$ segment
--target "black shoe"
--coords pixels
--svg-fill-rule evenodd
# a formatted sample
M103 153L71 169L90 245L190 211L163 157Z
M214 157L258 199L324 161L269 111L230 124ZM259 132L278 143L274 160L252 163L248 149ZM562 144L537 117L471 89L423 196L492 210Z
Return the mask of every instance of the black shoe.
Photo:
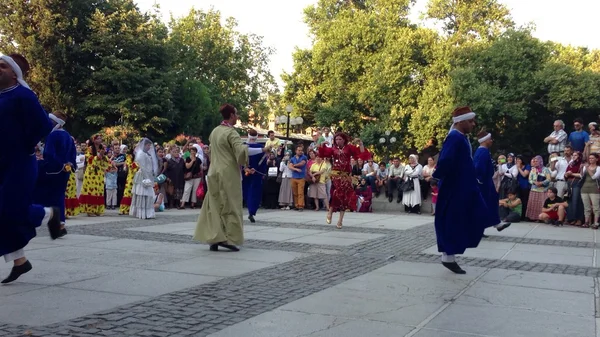
M251 223L255 223L256 222L254 217L253 215L249 215L248 219L249 219Z
M393 196L389 196L388 199L390 203L393 201Z
M400 199L401 198L397 199L397 203L399 204L403 201Z
M25 263L19 266L13 266L13 267L8 277L1 281L2 284L6 284L12 282L16 280L22 275L28 272L32 269L32 267L31 263L27 260Z
M211 244L209 249L211 250L209 251L218 251L218 244Z
M443 266L450 270L451 271L457 274L466 274L466 270L465 272L456 262L442 262Z
M60 238L61 238L67 235L68 234L66 228L62 228L60 231L59 239Z
M52 240L54 240L60 237L61 232L61 228L60 212L59 208L55 207L52 207L52 214L47 224Z
M498 232L500 232L507 228L511 226L511 223L510 222L506 222L501 225L497 227L496 228Z
M239 251L239 248L233 245L231 245L225 242L222 242L218 244L220 246L228 249L235 252Z

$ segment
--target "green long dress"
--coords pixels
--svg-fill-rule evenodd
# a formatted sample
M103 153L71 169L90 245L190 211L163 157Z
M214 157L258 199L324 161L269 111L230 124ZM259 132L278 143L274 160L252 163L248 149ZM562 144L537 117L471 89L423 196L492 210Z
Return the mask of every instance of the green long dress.
M207 191L198 220L195 232L194 239L201 242L211 244L225 242L235 245L243 245L243 224L241 166L246 166L248 159L248 147L242 142L241 138L234 128L228 126L220 125L213 130L209 138L211 151L211 163L207 177Z

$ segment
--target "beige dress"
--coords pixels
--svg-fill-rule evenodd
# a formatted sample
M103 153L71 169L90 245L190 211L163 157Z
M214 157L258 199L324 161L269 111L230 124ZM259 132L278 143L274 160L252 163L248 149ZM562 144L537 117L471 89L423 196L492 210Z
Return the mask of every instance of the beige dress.
M231 127L220 125L213 130L209 138L211 149L211 163L206 180L208 188L197 223L194 239L201 242L211 244L225 242L235 245L242 245L244 240L243 233L242 188L241 173L240 166L246 166L248 159L248 148L242 141L239 134Z

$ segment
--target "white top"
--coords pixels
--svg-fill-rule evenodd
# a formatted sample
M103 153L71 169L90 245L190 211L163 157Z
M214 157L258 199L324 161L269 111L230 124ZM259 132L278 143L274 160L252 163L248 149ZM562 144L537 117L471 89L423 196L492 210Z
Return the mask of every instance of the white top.
M564 180L564 176L568 167L569 162L563 157L559 157L555 164L555 170L551 171L551 177L561 181Z
M369 176L375 176L378 169L379 169L379 165L373 162L372 166L369 165L369 163L365 163L363 166L362 171L364 175Z
M332 133L330 133L329 136L327 136L323 135L324 138L326 142L328 142L329 143L325 144L326 146L331 148L333 145L334 137Z
M519 173L518 169L516 165L514 165L509 169L507 164L501 164L498 169L500 173L509 178L517 179L519 174Z
M388 177L393 177L391 176L403 178L404 174L404 166L400 164L398 167L391 165L388 169Z
M292 178L292 171L283 160L280 164L280 170L282 173L282 178Z
M423 169L422 165L418 164L413 169L410 165L406 165L404 169L404 180L408 180L408 178L418 178L421 176L422 170Z
M81 154L76 156L76 160L77 170L79 169L83 169L85 166L85 154Z

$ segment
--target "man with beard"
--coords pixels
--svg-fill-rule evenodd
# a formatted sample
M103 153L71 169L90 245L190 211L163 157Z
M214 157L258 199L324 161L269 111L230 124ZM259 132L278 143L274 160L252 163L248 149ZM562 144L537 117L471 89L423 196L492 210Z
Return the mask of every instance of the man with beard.
M472 157L472 149L467 135L473 131L476 114L468 107L461 107L454 110L452 119L453 123L450 131L444 142L433 177L438 180L439 189L436 207L435 223L438 251L442 253L441 259L443 266L455 273L460 274L467 273L455 262L455 255L464 253L467 248L477 247L482 237L485 227L487 214L487 208L479 190L476 172ZM494 209L498 210L498 201Z
M25 256L23 249L36 234L36 228L47 223L52 240L60 236L60 211L56 208L46 208L32 203L38 168L35 152L36 145L52 131L52 125L47 114L41 106L36 96L25 81L24 76L29 70L29 64L23 56L18 54L0 55L0 120L0 144L11 144L11 151L0 152L0 255L3 255L6 262L14 262L10 275L1 282L10 283L31 270L32 266Z

